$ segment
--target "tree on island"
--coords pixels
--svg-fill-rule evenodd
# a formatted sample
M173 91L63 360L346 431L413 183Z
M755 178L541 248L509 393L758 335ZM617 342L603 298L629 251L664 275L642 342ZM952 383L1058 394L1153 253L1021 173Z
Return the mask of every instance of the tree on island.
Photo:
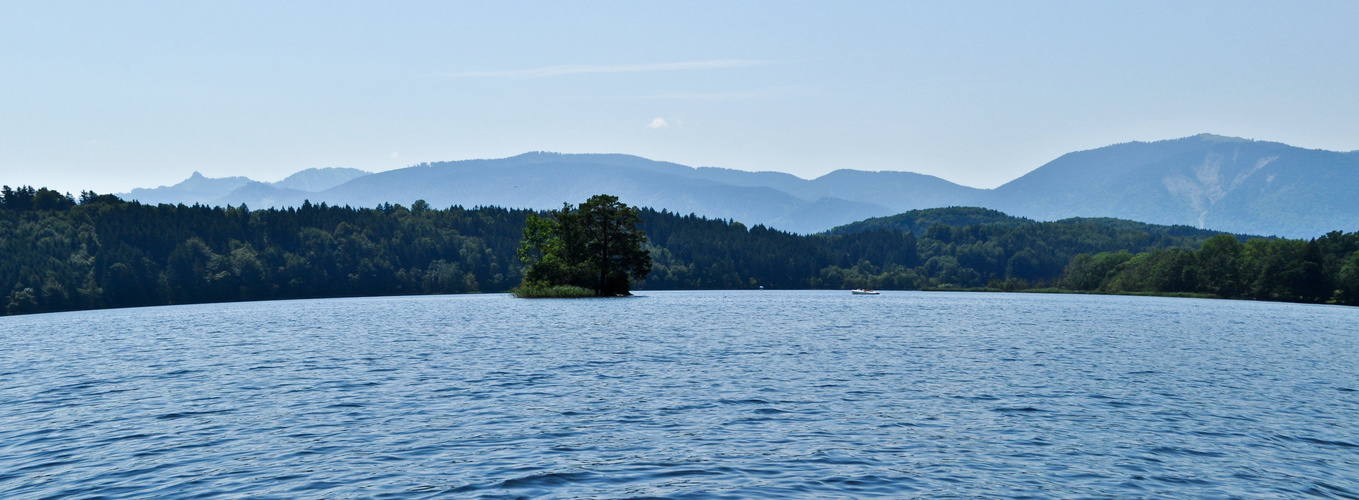
M618 201L616 196L600 194L592 197L577 208L566 202L562 209L551 211L549 219L529 214L517 255L525 266L523 282L515 294L521 297L566 296L605 296L628 295L631 282L644 280L652 268L651 254L642 247L646 242L646 233L636 228L641 222L638 210Z

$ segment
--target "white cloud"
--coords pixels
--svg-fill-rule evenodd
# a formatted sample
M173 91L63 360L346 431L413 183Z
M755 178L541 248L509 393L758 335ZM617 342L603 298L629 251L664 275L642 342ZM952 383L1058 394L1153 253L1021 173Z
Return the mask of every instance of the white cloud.
M399 152L393 152L389 154L390 158L395 159L399 158L400 155Z
M661 128L665 128L670 125L662 118L658 117L651 121L647 126L647 128L657 129Z
M579 74L622 73L664 71L684 71L731 68L770 65L775 63L768 61L731 59L726 60L692 61L684 62L616 65L562 65L520 70L500 71L471 71L444 73L445 76L457 78L484 78L491 77L514 78L538 78Z

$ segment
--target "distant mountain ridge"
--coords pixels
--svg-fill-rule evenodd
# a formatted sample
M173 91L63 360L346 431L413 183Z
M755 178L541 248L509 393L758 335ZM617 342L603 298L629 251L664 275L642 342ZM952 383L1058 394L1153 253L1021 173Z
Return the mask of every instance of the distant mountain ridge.
M276 204L273 200L283 201L328 189L353 179L371 174L358 169L333 167L329 168L310 168L295 173L280 181L272 183L263 183L243 177L208 178L196 171L188 179L172 186L161 186L157 188L137 188L128 193L117 193L121 198L148 203L225 205L236 200L250 200L261 206L286 206L286 204Z
M528 153L508 158L430 163L374 174L351 169L311 169L274 184L258 183L242 177L207 179L198 174L175 186L134 190L123 197L149 203L199 203L261 207L299 206L304 200L342 205L367 206L424 200L435 206L495 206L549 209L599 193L617 194L625 203L769 226L798 233L820 232L855 221L936 207L977 206L1036 220L1107 217L1167 225L1182 225L1236 233L1308 238L1334 230L1359 231L1359 151L1341 152L1302 149L1279 143L1203 134L1185 138L1152 142L1131 142L1069 153L995 189L977 189L912 172L838 170L810 180L779 172L752 172L712 167L694 167L620 154L588 154Z

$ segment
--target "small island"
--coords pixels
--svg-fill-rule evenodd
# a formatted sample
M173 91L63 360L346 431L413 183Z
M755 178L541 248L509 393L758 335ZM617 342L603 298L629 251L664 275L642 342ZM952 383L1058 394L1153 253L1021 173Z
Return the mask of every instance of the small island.
M602 194L591 197L577 208L565 202L563 208L549 212L550 217L528 216L517 255L524 265L523 282L511 292L518 298L571 298L628 296L631 282L644 280L653 267L650 253L645 249L646 235L636 227L641 221L638 210L623 203L615 196Z

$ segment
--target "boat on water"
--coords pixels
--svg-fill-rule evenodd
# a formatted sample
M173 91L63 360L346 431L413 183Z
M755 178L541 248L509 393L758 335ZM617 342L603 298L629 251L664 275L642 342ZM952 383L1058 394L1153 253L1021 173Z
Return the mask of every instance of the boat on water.
M864 288L860 289L856 289L852 290L851 291L853 295L880 295L880 292L873 290L869 288Z

